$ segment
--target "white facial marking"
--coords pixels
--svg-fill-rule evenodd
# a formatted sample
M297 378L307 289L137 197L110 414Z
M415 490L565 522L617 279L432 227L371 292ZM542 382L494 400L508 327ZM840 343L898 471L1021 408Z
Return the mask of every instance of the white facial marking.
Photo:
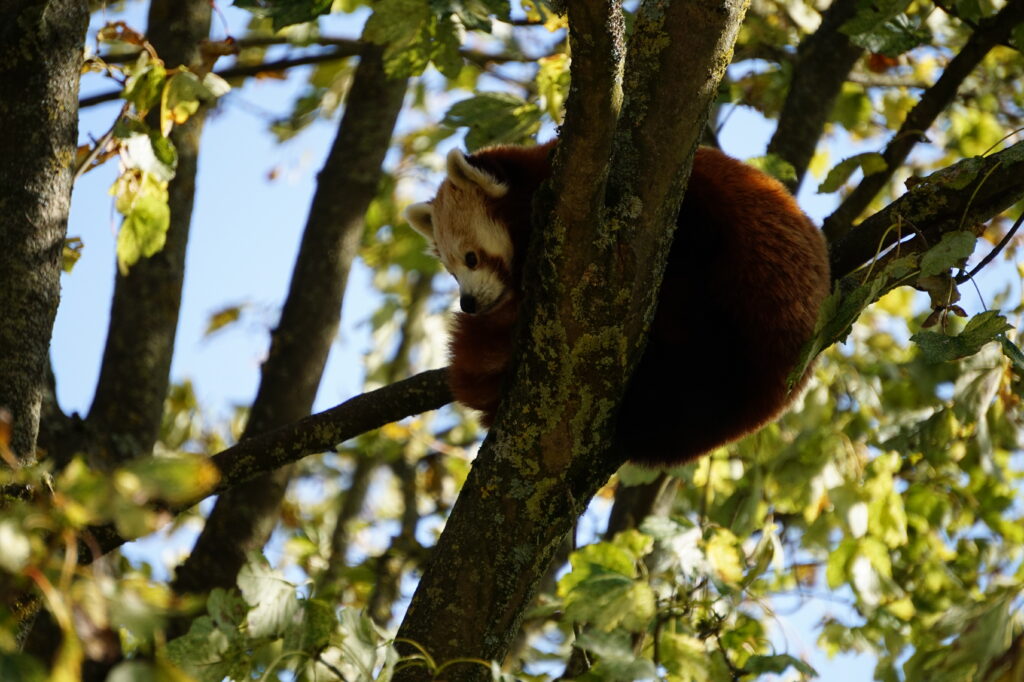
M513 257L513 245L507 229L488 215L487 208L488 197L477 187L462 188L447 180L441 187L433 205L433 232L438 254L444 265L458 280L461 296L471 296L476 300L478 311L485 312L504 296L507 287L489 259L498 258L510 271ZM471 269L466 262L466 255L470 251L476 255L477 265Z

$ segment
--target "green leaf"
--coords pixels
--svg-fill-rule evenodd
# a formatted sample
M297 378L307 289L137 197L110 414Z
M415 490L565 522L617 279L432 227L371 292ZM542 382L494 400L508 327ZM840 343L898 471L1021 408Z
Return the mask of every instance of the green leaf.
M366 613L352 608L344 608L340 615L340 646L344 652L345 660L358 668L362 674L361 679L374 679L374 671L393 650L385 645L386 639Z
M137 168L147 173L160 182L167 182L174 177L177 160L176 150L169 139L158 134L153 131L145 133L131 133L124 141L125 159L129 168Z
M471 152L486 146L496 144L524 144L530 142L539 130L541 112L537 106L509 93L493 92L478 95L454 104L447 112L442 124L451 128L466 127L470 129L466 137L466 148Z
M149 52L143 50L134 64L129 70L122 96L126 100L131 104L141 117L159 102L166 78L166 70L162 61L158 60L151 60Z
M859 0L855 15L844 24L840 29L845 34L852 37L872 31L888 21L903 13L909 7L911 0Z
M69 237L65 239L62 251L62 271L66 273L71 273L75 265L80 258L84 244L80 237Z
M1024 24L1018 24L1011 33L1010 43L1019 51L1024 51Z
M857 550L857 540L847 538L843 540L838 547L832 550L829 554L826 566L826 578L829 588L835 589L847 582L849 565Z
M689 680L696 682L704 682L711 679L711 672L708 666L708 654L707 649L703 642L698 638L664 629L660 636L660 663L678 679Z
M200 498L209 493L219 480L219 471L206 457L194 454L182 453L173 455L156 456L134 460L114 474L115 485L123 495L136 499L159 500L171 505L183 504Z
M659 470L627 463L620 468L618 474L619 484L626 487L642 485L655 481L663 473Z
M72 526L84 526L88 524L107 520L113 495L113 486L108 477L88 467L81 458L76 457L56 478L55 489L67 498L63 512Z
M742 555L737 545L739 540L727 529L717 529L706 543L705 551L708 561L720 580L730 584L737 584L743 579L744 563Z
M888 166L880 153L861 153L845 159L831 169L825 179L818 187L818 193L829 193L837 191L850 177L858 169L862 169L865 176L884 171Z
M242 312L249 306L244 303L225 307L211 314L207 322L207 326L202 336L207 337L237 322L241 317Z
M180 125L197 112L202 104L212 102L218 96L209 88L194 74L182 68L168 80L162 94L160 116L160 129L163 135L168 135L173 125Z
M656 677L656 671L652 662L644 658L638 658L634 652L630 633L618 632L606 633L589 630L577 636L575 646L598 657L600 662L590 671L597 679L611 680L643 679Z
M247 616L248 631L251 637L283 636L291 628L295 626L295 617L299 610L299 604L295 585L284 578L283 574L271 568L261 555L253 555L250 560L240 571L237 580L238 586L246 603L252 607Z
M324 600L316 599L308 599L301 602L301 622L296 626L288 629L285 633L285 641L284 646L286 650L304 651L312 653L318 652L328 645L338 623L335 615L333 606Z
M870 266L865 272L866 281L855 282L849 278L844 279L823 302L814 335L805 345L797 362L787 380L791 387L802 376L810 362L822 350L838 342L844 341L865 308L917 268L917 256L913 254L889 262L882 270Z
M927 27L917 17L911 18L904 14L899 14L894 17L875 26L868 31L856 34L851 36L851 42L872 52L891 57L895 57L931 41L931 34Z
M167 653L171 661L200 682L221 682L224 678L235 679L249 679L253 661L250 643L242 634L240 628L248 607L238 594L216 587L208 597L207 608L210 615L202 616L193 620L188 633L169 642L167 646Z
M242 653L238 648L230 656L232 639L227 633L214 627L212 619L208 616L201 616L193 621L188 633L169 642L167 646L168 657L181 668L201 682L219 682L229 676Z
M777 154L768 154L768 155L747 159L746 163L772 176L781 182L795 182L797 178L794 166Z
M510 13L510 3L506 0L451 0L450 5L451 11L455 14L466 29L490 32L492 25L492 16L501 20L508 20Z
M127 174L118 179L111 191L116 197L115 206L124 217L117 241L118 268L123 274L142 257L149 257L163 249L170 220L166 183L158 180L148 173L142 171L141 178L137 175Z
M922 255L920 265L922 277L927 277L943 273L954 267L962 266L963 262L973 253L977 239L975 235L968 231L955 231L945 233L939 243L932 247Z
M856 130L871 120L875 112L874 105L862 86L854 83L847 82L843 84L841 91L834 105L829 119L839 123L848 130Z
M1012 328L1003 316L994 311L987 311L972 318L958 336L948 336L935 332L920 332L912 336L911 340L918 345L926 362L933 363L947 362L973 355L987 344L993 341Z
M656 677L657 671L652 661L641 656L629 661L619 660L600 660L588 673L595 678L607 682L620 682L624 680L637 680L652 679Z
M614 572L604 570L599 567L591 567L587 579L574 586L565 597L566 617L573 622L585 622L607 632L620 628L633 632L640 632L646 628L656 613L655 596L649 585Z
M868 505L869 517L869 527L872 535L879 538L888 548L895 548L907 544L907 520L901 496L894 490L890 479L888 492L881 496L874 497Z
M585 546L570 555L571 571L560 578L558 582L558 594L564 597L579 584L589 579L592 575L605 573L609 571L614 572L628 579L634 578L637 573L635 562L637 558L622 548L607 542L603 542Z
M1004 334L998 338L1001 345L1002 350L1004 354L1010 361L1013 368L1020 376L1024 376L1024 352Z
M567 54L561 53L542 58L538 62L538 68L536 79L538 93L540 97L541 107L558 125L562 122L564 104L567 98L570 84L570 59Z
M207 600L207 610L217 627L223 630L235 632L244 621L250 607L241 596L232 590L226 590L222 588L214 588Z
M42 682L49 678L43 665L33 657L27 654L16 652L7 652L0 650L0 680L17 680L21 682Z
M456 77L462 66L462 58L459 52L461 40L450 13L433 14L430 4L422 0L380 0L374 7L374 12L368 20L363 33L364 39L385 46L384 58L385 70L392 77L406 77L420 75L428 64L433 62L442 73L450 78Z
M792 667L805 676L816 677L818 673L807 663L787 654L779 655L752 655L744 665L744 670L748 673L757 675L770 673L779 674Z
M274 32L291 25L309 22L330 11L333 0L234 0L234 5L248 10L257 16L271 18Z

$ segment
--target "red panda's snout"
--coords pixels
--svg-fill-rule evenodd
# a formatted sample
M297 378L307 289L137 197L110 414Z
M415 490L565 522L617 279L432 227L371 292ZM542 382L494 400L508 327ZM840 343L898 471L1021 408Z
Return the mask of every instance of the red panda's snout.
M473 315L483 315L497 309L510 300L510 289L504 286L495 286L493 282L488 282L489 286L478 289L473 289L464 285L460 279L460 290L459 303L461 310L465 313Z
M461 310L465 313L473 315L482 315L494 310L510 299L510 283L509 268L498 258L492 256L483 251L478 251L480 259L471 266L462 261L465 259L445 258L442 253L442 259L459 284L459 302Z

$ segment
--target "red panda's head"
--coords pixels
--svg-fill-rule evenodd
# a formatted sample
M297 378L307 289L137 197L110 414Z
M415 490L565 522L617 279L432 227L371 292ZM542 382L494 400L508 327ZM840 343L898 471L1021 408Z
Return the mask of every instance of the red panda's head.
M514 247L509 225L501 219L500 201L509 194L509 186L487 171L474 165L471 159L455 148L447 155L447 176L433 201L411 205L405 213L412 227L426 237L433 251L459 284L461 309L466 313L483 314L495 309L508 300L513 287L512 274Z

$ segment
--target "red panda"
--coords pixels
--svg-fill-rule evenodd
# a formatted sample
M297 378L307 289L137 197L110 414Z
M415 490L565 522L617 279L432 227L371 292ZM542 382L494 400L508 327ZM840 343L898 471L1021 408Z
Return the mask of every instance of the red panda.
M829 264L824 239L783 186L773 178L712 148L701 148L696 152L645 351L629 383L617 417L616 438L633 462L650 465L682 463L755 430L778 415L788 402L787 378L814 329L819 308L829 289ZM482 412L483 425L490 426L497 410L512 352L512 337L520 303L523 265L531 228L532 195L551 174L554 141L535 147L491 147L469 157L454 149L447 158L447 177L432 201L410 206L406 213L411 225L424 236L459 285L462 312L455 314L450 345L450 384L457 401Z

